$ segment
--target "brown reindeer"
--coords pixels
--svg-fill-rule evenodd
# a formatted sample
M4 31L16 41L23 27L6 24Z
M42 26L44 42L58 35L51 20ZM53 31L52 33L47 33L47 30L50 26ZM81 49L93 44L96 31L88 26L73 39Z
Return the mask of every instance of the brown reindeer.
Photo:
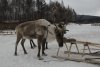
M40 19L35 21L30 21L19 24L16 28L17 40L16 39L15 51L15 55L17 55L17 47L20 40L21 40L21 45L24 51L24 54L27 54L26 49L25 51L24 43L26 39L27 39L31 40L36 38L37 39L38 47L38 52L37 56L40 60L44 59L40 56L40 51L42 46L42 55L43 55L47 56L46 55L44 51L45 47L44 48L46 39L47 31L47 27L51 25L50 22L46 21L48 20L42 19ZM60 27L59 29L59 26L55 26L54 29L55 34L57 42L58 42L59 47L62 47L63 45L63 38L62 40L63 36L63 31Z

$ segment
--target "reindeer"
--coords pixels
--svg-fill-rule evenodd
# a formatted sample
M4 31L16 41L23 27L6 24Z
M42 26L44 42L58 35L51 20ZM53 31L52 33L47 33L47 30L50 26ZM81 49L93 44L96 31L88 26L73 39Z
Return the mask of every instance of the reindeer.
M20 40L21 40L21 45L23 49L25 55L26 53L27 55L26 49L25 51L24 43L26 39L27 39L31 40L36 38L37 39L38 47L38 52L37 56L39 59L40 60L44 59L40 56L41 46L42 48L42 55L46 56L48 55L44 52L45 46L44 48L45 44L47 31L47 27L53 24L49 24L51 23L44 19L38 19L40 20L33 21L29 21L19 24L16 28L16 34L17 36L15 48L15 55L17 55L17 47ZM60 47L64 46L63 45L63 39L62 41L63 35L63 31L60 27L59 29L59 26L54 26L53 30L54 29L55 36L59 46Z

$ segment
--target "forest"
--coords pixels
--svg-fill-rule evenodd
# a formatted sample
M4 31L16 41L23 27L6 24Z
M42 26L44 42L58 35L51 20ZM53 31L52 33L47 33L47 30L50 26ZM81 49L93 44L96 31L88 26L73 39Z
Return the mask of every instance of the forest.
M65 7L63 1L60 3L57 1L54 2L50 0L49 4L46 3L45 0L0 0L0 23L3 22L18 22L22 23L22 22L35 20L40 19L45 19L51 22L52 23L56 23L63 22L67 24L67 23L75 21L76 15L76 13L74 9L73 9L69 6Z

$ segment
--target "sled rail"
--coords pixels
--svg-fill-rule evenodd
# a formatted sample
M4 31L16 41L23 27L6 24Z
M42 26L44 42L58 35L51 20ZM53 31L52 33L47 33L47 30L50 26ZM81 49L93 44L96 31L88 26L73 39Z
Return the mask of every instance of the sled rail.
M100 43L96 43L85 41L76 41L77 43L86 44L86 43L91 46L98 47L100 48Z

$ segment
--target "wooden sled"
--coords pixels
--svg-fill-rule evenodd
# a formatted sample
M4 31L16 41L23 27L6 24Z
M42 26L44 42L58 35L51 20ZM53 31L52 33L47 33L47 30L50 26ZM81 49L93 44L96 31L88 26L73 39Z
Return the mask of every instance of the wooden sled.
M53 58L57 58L57 59L64 59L64 60L75 61L75 62L85 62L85 63L97 64L100 65L100 55L97 55L97 54L91 52L90 47L89 46L94 46L94 47L98 47L99 48L100 47L100 44L97 44L97 43L91 43L91 42L83 42L83 41L78 41L76 40L74 38L75 42L73 43L73 41L71 41L71 40L73 40L73 39L70 39L70 42L68 41L70 43L72 44L69 46L69 49L66 43L68 42L64 41L65 45L68 51L66 51L64 52L65 54L67 53L68 56L64 56L63 58L62 56L58 56L60 49L59 47L57 52L57 55L56 56L52 56ZM78 45L76 43L82 43L84 47L83 52L81 53L79 52ZM77 52L71 52L71 49L73 44L76 46ZM85 53L85 48L87 47L89 51L89 53ZM65 40L68 40L65 38Z
M71 55L69 57L69 51L66 51L64 52L65 54L68 53L68 56L63 56L65 57L59 56L58 55L60 47L57 52L57 55L55 56L51 56L54 58L60 59L61 60L62 59L66 61L66 60L78 62L82 62L94 64L100 65L100 55L96 55L95 53L84 53L84 57L83 58L83 53L75 52L70 52Z
M64 43L68 51L68 53L67 51L69 58L70 56L70 54L72 46L75 45L77 50L78 54L83 54L82 55L83 57L86 53L85 52L85 48L88 48L89 53L87 54L92 54L90 46L96 47L100 48L100 44L99 43L95 43L86 41L80 41L73 38L66 39L68 38L64 37L63 40ZM83 52L81 53L80 52L78 47L78 43L81 43L83 46ZM66 43L70 43L69 49ZM60 48L58 48L58 50L57 55L58 55Z

